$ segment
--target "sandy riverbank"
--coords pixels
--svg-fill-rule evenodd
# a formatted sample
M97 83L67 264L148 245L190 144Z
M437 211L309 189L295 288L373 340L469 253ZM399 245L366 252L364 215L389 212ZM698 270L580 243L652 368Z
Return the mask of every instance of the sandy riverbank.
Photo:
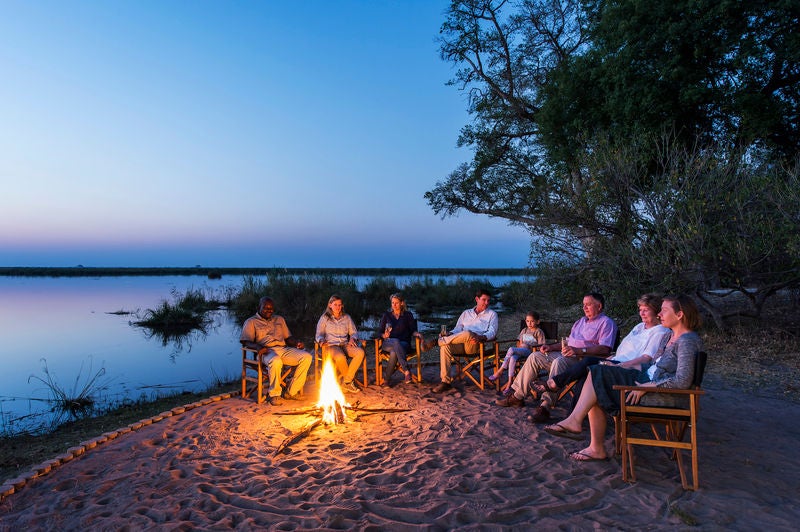
M711 376L702 402L700 491L683 492L675 465L658 449L639 450L638 483L623 483L617 456L605 462L575 463L566 458L569 452L582 448L582 443L550 436L526 420L533 408L504 409L493 406L495 394L472 386L441 398L430 393L430 385L399 385L390 389L371 388L349 399L369 408L410 408L408 412L362 416L341 427L318 428L277 457L272 455L282 440L311 421L308 416L277 416L274 411L312 405L313 382L307 386L307 400L299 404L288 402L276 408L235 397L198 406L117 437L29 482L0 502L0 530L40 530L189 528L286 529L412 529L557 528L672 529L694 522L702 529L792 529L800 519L794 495L800 490L800 464L795 447L800 439L800 406L776 399L756 398L725 389ZM609 430L606 449L613 450L613 436ZM433 382L437 368L426 368Z

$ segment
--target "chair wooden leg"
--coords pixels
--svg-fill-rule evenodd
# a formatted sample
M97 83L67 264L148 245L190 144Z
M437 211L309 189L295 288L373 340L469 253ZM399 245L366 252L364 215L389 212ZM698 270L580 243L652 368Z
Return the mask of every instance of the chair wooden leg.
M557 399L560 401L564 398L569 394L570 394L577 383L577 381L572 381L560 391Z
M244 363L242 365L241 384L242 392L241 390L241 395L242 399L247 397L246 388L247 381L246 380L246 367Z
M378 387L383 383L381 353L379 345L379 341L377 338L375 341L375 383Z
M263 385L263 369L262 365L259 360L258 368L257 397L257 404L264 402Z
M363 383L362 387L365 388L368 386L368 375L367 364L366 353L362 363L363 373Z

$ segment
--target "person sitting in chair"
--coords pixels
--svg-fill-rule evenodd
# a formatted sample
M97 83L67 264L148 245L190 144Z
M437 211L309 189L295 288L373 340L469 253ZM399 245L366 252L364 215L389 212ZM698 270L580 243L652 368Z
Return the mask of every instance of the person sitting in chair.
M525 397L531 384L537 379L540 371L549 371L551 375L565 371L570 367L580 364L580 359L577 355L606 356L611 352L617 333L617 327L614 321L603 313L604 301L602 294L593 292L583 295L583 308L584 316L573 324L566 346L559 344L544 344L539 351L531 354L512 383L513 393L495 403L502 407L523 406ZM533 414L533 422L540 423L547 421L550 417L550 410L557 403L557 395L551 392L547 392L542 396L540 405Z
M322 349L322 358L331 357L339 377L343 380L342 387L345 392L357 394L360 390L353 381L357 372L365 357L365 351L358 345L356 325L350 315L344 312L344 305L341 297L334 294L329 299L326 310L320 318L317 325L315 337ZM347 357L351 358L348 366Z
M417 321L407 308L404 296L399 293L395 293L390 296L391 309L383 314L379 323L379 330L383 339L380 350L389 353L389 357L386 375L383 380L383 384L388 386L396 365L399 364L404 375L404 384L413 382L406 355L411 349L412 338L422 336L417 331Z
M516 369L517 361L530 355L532 351L545 343L545 333L539 328L540 318L539 314L535 311L531 311L526 314L525 319L526 327L521 330L518 337L516 346L509 347L501 365L489 378L490 382L495 382L499 378L503 371L508 371L508 379L502 390L503 395L509 395L512 391L511 384L516 373Z
M438 342L440 349L440 372L441 382L431 390L435 393L442 393L451 389L453 378L450 374L453 361L453 353L466 354L473 354L479 351L479 343L494 340L498 329L498 317L496 312L488 308L491 296L489 292L483 289L479 289L475 297L476 307L464 311L460 316L454 329L448 334L439 337L437 341L424 342L421 350L426 351L433 347Z
M269 381L269 395L268 402L274 406L281 404L281 375L283 366L297 366L285 396L286 399L297 400L302 392L308 371L312 361L312 355L308 352L303 350L303 342L295 340L292 336L283 317L274 314L274 301L269 297L265 296L260 299L257 313L244 322L240 337L240 341L243 346L257 351L268 373Z
M636 385L651 388L654 393L660 388L688 389L694 380L695 354L703 349L702 340L696 331L703 324L696 305L687 295L665 296L658 316L662 324L671 331L661 338L661 345L655 356L655 365L644 364L642 369L621 368L617 365L592 365L576 405L569 417L555 424L546 426L545 431L553 435L578 440L583 439L582 424L585 418L589 417L590 433L590 446L569 455L574 461L606 460L608 456L604 445L607 412L613 414L620 410L620 394L613 389L613 385ZM686 399L655 393L651 394L645 391L630 391L625 398L627 404L641 404L649 406L676 406L678 402Z

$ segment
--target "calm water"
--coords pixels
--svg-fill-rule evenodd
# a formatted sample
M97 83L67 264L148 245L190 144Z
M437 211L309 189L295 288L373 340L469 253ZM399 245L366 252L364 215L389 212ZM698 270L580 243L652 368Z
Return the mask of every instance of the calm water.
M49 410L49 404L36 400L49 398L49 389L36 379L28 379L32 375L45 378L43 358L50 374L61 387L69 391L83 388L85 382L103 367L106 373L99 381L109 386L103 398L106 403L151 396L157 392L206 389L218 378L229 379L240 371L240 352L237 348L238 328L221 313L216 317L214 329L206 336L195 334L181 343L164 346L159 338L148 338L146 330L130 325L135 316L111 314L120 311L135 312L157 307L163 299L171 300L171 290L185 291L190 288L215 290L239 282L230 280L212 281L199 277L1 278L0 276L0 362L4 367L0 380L0 430L14 431L47 421L40 414Z
M46 379L43 359L51 376L66 391L78 390L103 367L106 373L98 381L107 386L100 398L102 404L116 404L124 400L136 400L142 397L151 398L158 393L204 390L218 380L234 380L241 372L241 357L238 341L240 329L223 311L214 314L214 325L206 335L195 333L181 342L164 345L158 337L149 338L146 330L131 325L135 315L115 314L120 311L142 313L147 309L156 307L164 300L172 301L171 291L184 292L190 288L213 291L239 286L242 279L230 277L211 281L204 276L156 276L149 277L50 278L36 277L0 277L0 361L5 369L0 374L0 433L16 432L43 426L50 421L49 389L31 375ZM483 278L498 286L520 278L492 276ZM362 288L370 278L356 278L358 285ZM398 286L411 280L397 277Z

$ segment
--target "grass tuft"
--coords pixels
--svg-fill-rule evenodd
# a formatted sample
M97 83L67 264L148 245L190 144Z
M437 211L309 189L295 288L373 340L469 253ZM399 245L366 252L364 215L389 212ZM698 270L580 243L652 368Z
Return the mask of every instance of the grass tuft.
M29 376L28 383L32 380L42 382L46 387L50 396L49 402L52 407L52 411L56 413L51 424L54 428L63 422L65 417L72 419L78 419L91 415L94 411L97 398L96 397L99 393L108 389L108 382L100 381L107 371L102 367L95 373L91 374L91 357L90 362L89 374L83 382L80 382L84 367L82 362L71 391L62 386L48 368L46 359L42 358L43 370L44 377L33 375Z

